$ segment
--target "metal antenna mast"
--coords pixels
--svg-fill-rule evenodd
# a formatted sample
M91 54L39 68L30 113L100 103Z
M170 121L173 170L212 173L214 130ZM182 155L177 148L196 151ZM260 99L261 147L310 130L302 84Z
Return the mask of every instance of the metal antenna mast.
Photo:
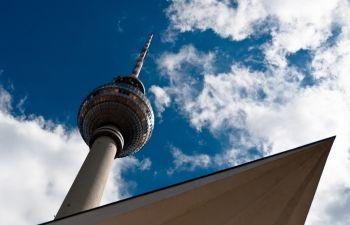
M148 52L149 48L151 42L153 37L153 33L152 32L148 39L146 43L140 53L137 59L136 64L131 75L133 77L138 78L139 75L144 62L144 60Z

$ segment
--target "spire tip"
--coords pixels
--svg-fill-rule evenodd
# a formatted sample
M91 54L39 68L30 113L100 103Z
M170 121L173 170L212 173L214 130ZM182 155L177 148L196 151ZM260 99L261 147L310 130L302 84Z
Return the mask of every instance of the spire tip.
M150 44L152 40L154 34L151 32L149 37L143 48L140 53L137 59L136 64L131 75L132 76L136 78L138 78L139 75L144 62L146 56L148 52Z

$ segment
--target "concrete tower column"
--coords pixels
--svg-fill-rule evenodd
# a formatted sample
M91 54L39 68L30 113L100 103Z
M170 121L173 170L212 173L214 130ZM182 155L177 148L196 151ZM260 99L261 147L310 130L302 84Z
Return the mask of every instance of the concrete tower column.
M93 90L83 101L79 109L77 120L80 133L85 142L90 146L90 151L77 176L57 214L56 218L60 218L99 206L102 196L114 158L119 158L128 156L140 150L150 138L154 127L154 114L150 103L145 94L145 88L142 82L138 78L144 61L148 51L153 34L151 34L140 54L132 74L129 76L117 76L112 81Z
M120 151L123 145L123 139L119 131L115 128L111 126L106 126L96 130L94 133L94 138L89 152L72 185L59 210L55 218L60 218L79 212L94 208L99 206L108 177L109 174L112 168L113 162L119 147Z

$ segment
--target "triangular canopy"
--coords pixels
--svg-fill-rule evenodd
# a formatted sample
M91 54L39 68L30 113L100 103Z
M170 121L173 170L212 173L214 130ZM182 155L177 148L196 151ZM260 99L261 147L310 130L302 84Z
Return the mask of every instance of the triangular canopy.
M317 142L248 163L221 171L172 186L80 213L54 221L49 222L46 224L69 225L77 224L92 225L200 225L252 225L256 224L263 225L294 225L304 224L307 215L329 152L335 137L331 137Z

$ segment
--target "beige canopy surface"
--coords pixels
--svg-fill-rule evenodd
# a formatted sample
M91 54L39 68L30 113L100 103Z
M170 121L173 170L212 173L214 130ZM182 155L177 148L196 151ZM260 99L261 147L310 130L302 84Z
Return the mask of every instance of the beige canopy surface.
M326 139L248 163L162 189L124 200L67 217L49 222L44 224L61 225L77 225L81 224L88 225L256 225L297 225L304 224L328 155L335 137Z

